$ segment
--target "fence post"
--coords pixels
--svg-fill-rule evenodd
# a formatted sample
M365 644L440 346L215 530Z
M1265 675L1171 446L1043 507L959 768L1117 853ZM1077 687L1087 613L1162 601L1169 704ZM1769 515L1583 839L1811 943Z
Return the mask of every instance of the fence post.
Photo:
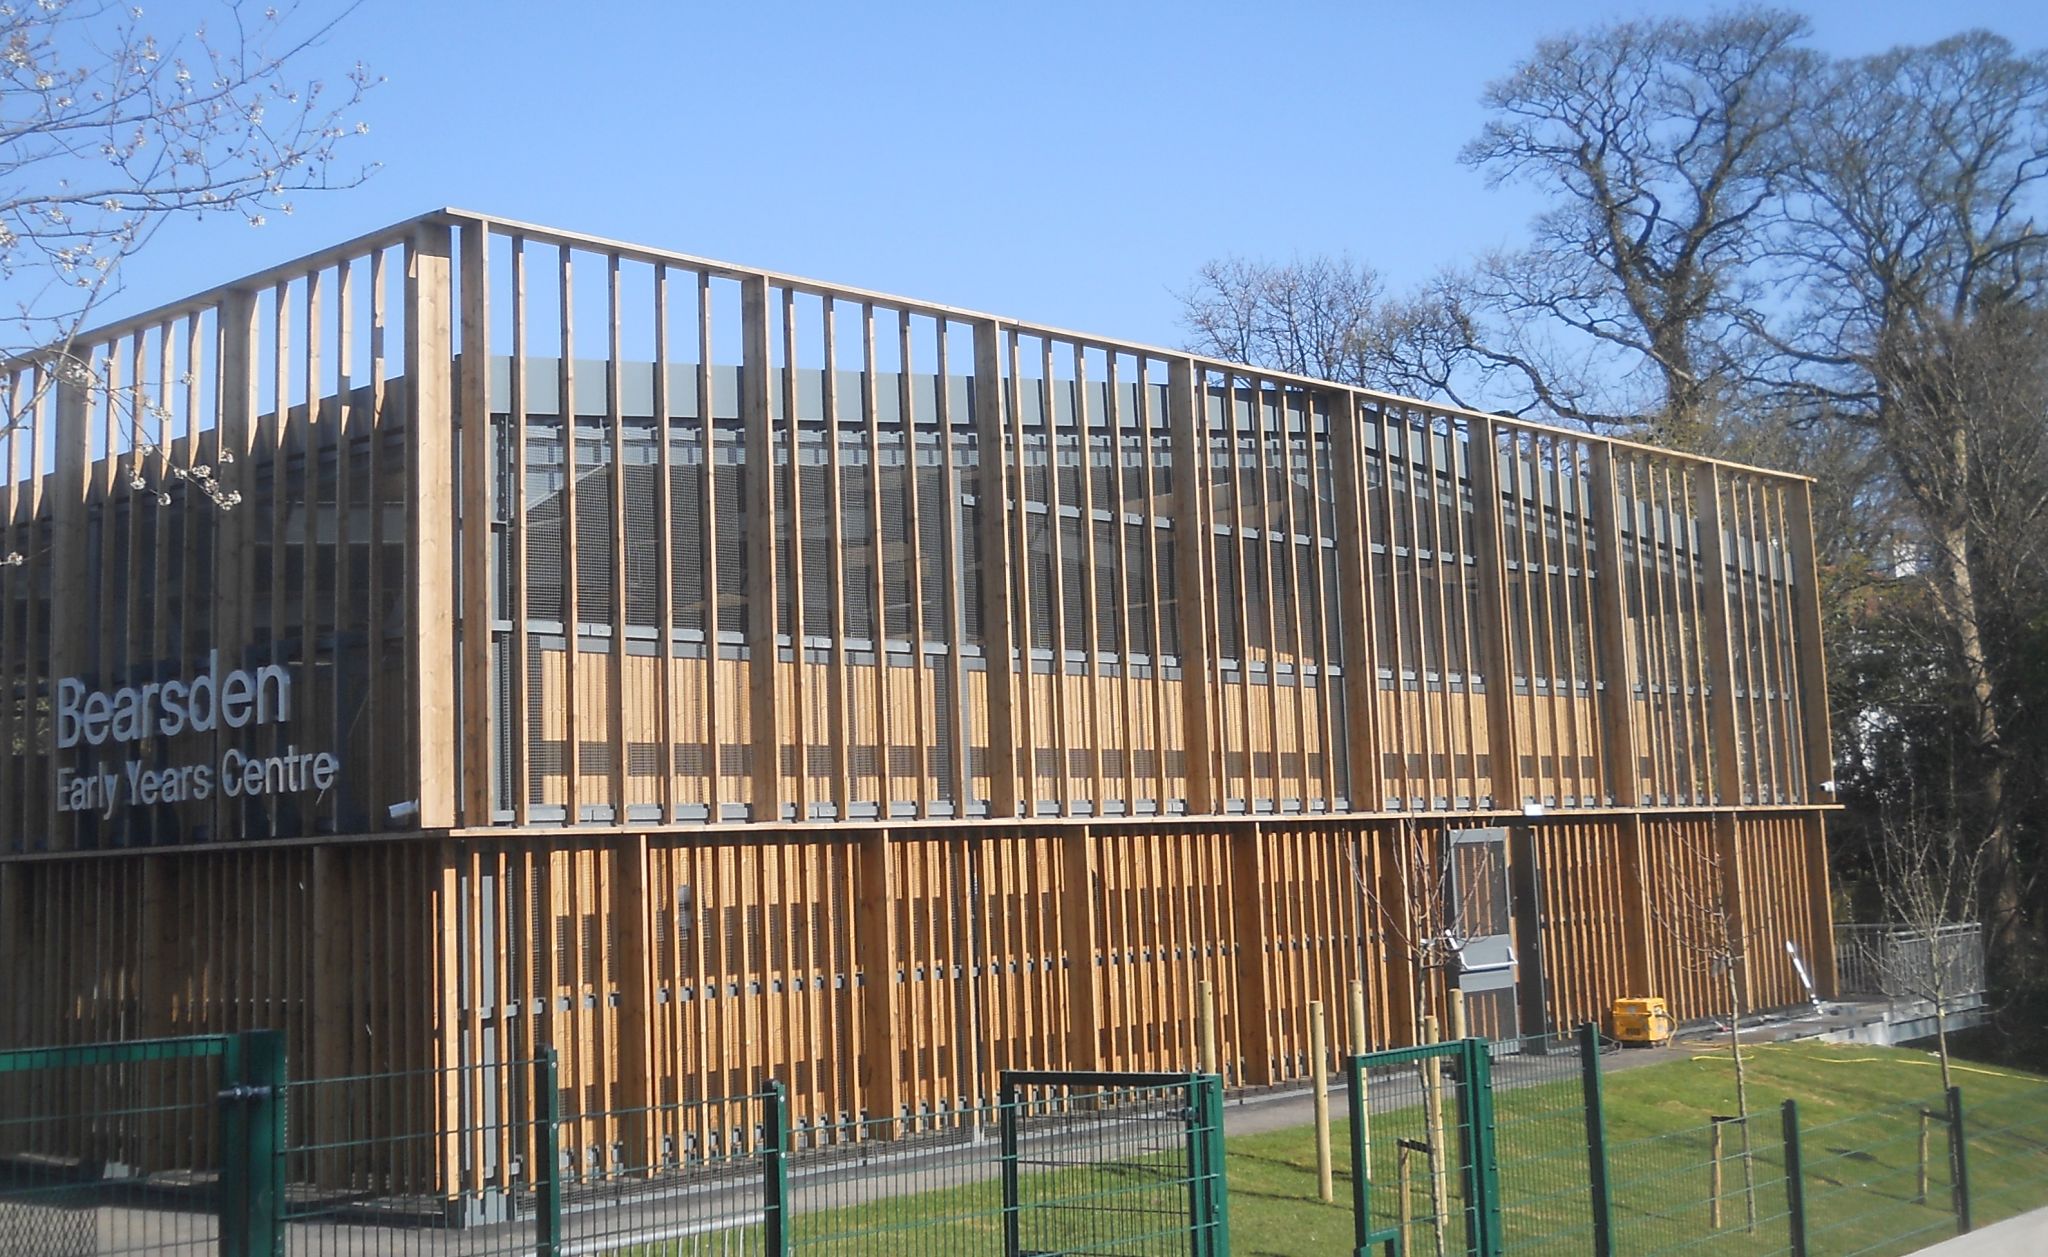
M1371 1243L1371 1165L1367 1060L1362 1048L1357 1054L1347 1057L1345 1062L1349 1137L1352 1161L1351 1190L1354 1221L1354 1252L1362 1252Z
M536 1249L538 1257L560 1257L562 1238L560 1127L561 1118L557 1052L550 1045L539 1049L534 1065L533 1087L537 1103L536 1162L533 1175L537 1226Z
M783 1257L790 1252L788 1218L789 1189L787 1163L790 1139L790 1126L785 1090L779 1080L769 1079L763 1086L763 1122L766 1138L763 1149L763 1182L764 1250L768 1257Z
M1946 1092L1949 1130L1953 1205L1957 1220L1958 1235L1972 1231L1970 1188L1967 1161L1966 1132L1961 1087L1952 1085Z
M1200 1154L1189 1159L1195 1182L1196 1234L1191 1248L1196 1257L1228 1257L1230 1251L1221 1078L1212 1074L1191 1079L1193 1127L1190 1133L1190 1152Z
M1806 1208L1800 1136L1796 1100L1788 1099L1782 1103L1783 1131L1790 1251L1791 1257L1808 1257Z
M218 1097L222 1131L221 1192L221 1250L224 1257L272 1257L283 1252L284 1156L283 1091L286 1079L284 1036L279 1031L261 1030L231 1036L223 1060L223 1087Z
M1490 1075L1491 1055L1487 1040L1468 1038L1461 1041L1461 1085L1465 1095L1465 1117L1468 1127L1468 1250L1477 1257L1500 1257L1503 1232L1495 1138L1496 1126Z
M1599 1030L1594 1022L1585 1022L1580 1027L1578 1033L1582 1080L1591 1208L1595 1257L1611 1257L1614 1251L1612 1202L1610 1192L1610 1169L1604 1125L1604 1101L1599 1049Z
M1005 1071L999 1090L1000 1155L1003 1207L1004 1257L1019 1257L1021 1250L1018 1109L1015 1083Z

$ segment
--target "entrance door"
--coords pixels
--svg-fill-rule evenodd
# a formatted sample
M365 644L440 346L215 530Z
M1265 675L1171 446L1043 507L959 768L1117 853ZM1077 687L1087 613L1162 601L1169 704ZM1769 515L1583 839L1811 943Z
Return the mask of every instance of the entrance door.
M1449 838L1450 925L1460 941L1456 979L1465 999L1469 1032L1508 1049L1519 1045L1516 954L1513 943L1508 874L1508 831L1502 827L1451 831Z

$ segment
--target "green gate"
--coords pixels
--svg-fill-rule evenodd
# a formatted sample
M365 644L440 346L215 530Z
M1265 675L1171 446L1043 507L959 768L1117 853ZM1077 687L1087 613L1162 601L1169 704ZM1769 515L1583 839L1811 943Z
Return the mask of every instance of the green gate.
M256 1257L279 1252L281 1225L283 1040L273 1031L229 1036L200 1036L0 1052L0 1250L92 1255L130 1253L219 1253L226 1257Z
M1229 1249L1222 1134L1221 1083L1215 1075L1008 1071L1002 1075L1000 1113L1004 1248L1007 1257L1063 1257L1086 1254L1158 1255L1162 1257L1227 1257Z
M1601 1039L1590 1023L1573 1034L1518 1042L1520 1051L1498 1056L1503 1046L1477 1038L1375 1053L1347 1060L1352 1163L1365 1169L1353 1177L1355 1257L1374 1251L1418 1257L1500 1257L1506 1254L1613 1254L1614 1234L1601 1089Z
M1364 1169L1352 1175L1356 1257L1381 1249L1392 1257L1497 1256L1501 1251L1499 1180L1493 1146L1494 1125L1490 1053L1485 1040L1467 1039L1355 1056L1346 1061L1352 1164Z

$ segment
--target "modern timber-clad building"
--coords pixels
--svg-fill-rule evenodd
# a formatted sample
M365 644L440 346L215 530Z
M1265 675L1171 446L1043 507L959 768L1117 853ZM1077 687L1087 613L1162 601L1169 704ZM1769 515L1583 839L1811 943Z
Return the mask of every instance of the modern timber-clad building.
M0 661L0 1047L278 1026L305 1077L517 1060L556 1044L577 1107L627 1108L786 1082L799 1121L941 1111L986 1097L1006 1067L1183 1069L1195 1061L1197 983L1213 983L1228 1081L1264 1085L1305 1073L1309 1001L1342 1010L1362 979L1373 1045L1409 1042L1449 981L1466 985L1479 1027L1506 1038L1598 1017L1615 996L1662 994L1687 1018L1722 1010L1721 951L1751 1008L1804 1000L1794 949L1827 995L1834 973L1823 827L1831 773L1807 483L1797 477L464 212L438 212L83 336L68 359L18 360L0 378L23 418L1 438ZM1700 916L1719 919L1733 946L1688 936Z

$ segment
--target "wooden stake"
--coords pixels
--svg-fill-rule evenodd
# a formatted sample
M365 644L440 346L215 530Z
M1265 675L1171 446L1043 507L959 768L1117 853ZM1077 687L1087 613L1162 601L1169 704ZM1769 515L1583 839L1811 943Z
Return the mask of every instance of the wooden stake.
M1309 1005L1309 1031L1314 1101L1314 1116L1319 1198L1324 1203L1334 1202L1334 1189L1329 1101L1328 1047L1324 1008L1320 1001L1311 1001Z
M1198 985L1198 1043L1200 1058L1199 1063L1200 1071L1205 1074L1220 1074L1216 1038L1216 1015L1213 984L1209 979L1202 979Z
M1722 1167L1723 1151L1723 1122L1719 1117L1712 1119L1710 1163L1710 1225L1717 1230L1723 1225L1722 1201L1723 1173Z
M1452 1041L1462 1040L1467 1037L1467 1026L1465 998L1462 990L1454 988L1448 993L1449 1037Z
M1409 1237L1412 1221L1412 1157L1416 1146L1411 1141L1400 1140L1397 1158L1397 1174L1399 1195L1397 1216L1400 1239L1400 1252L1405 1253L1411 1251Z

